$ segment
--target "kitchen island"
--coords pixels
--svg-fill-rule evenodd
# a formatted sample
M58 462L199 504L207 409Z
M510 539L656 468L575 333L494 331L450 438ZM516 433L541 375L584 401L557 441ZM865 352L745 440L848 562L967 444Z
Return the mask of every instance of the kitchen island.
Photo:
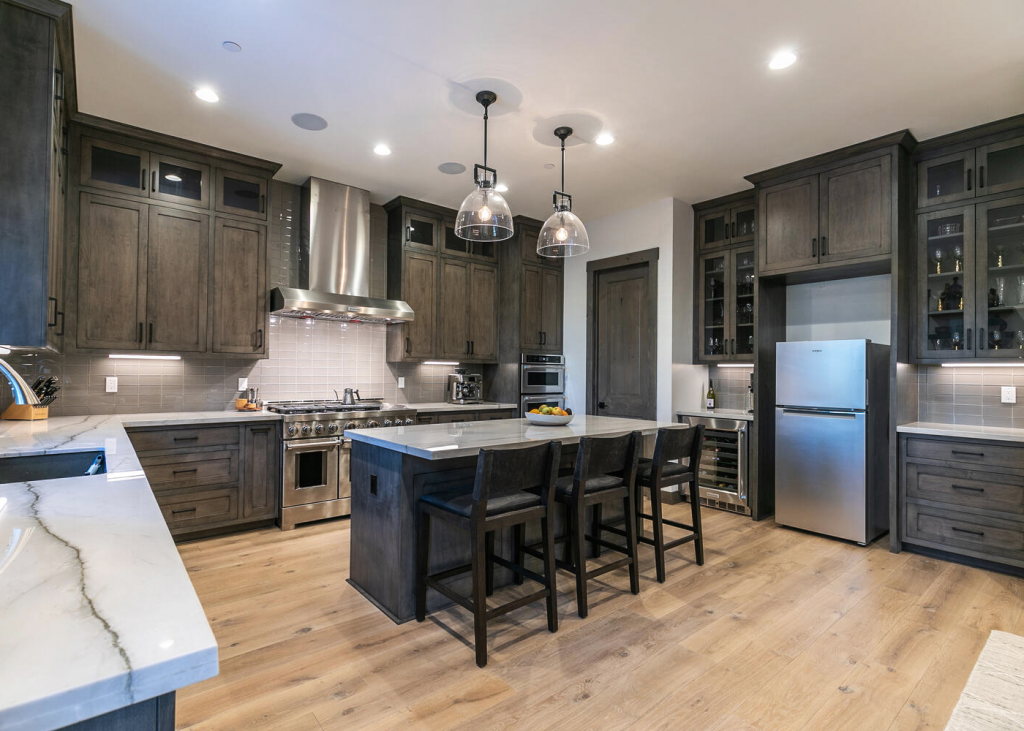
M651 454L657 429L677 425L667 422L579 415L567 426L536 426L523 419L457 423L345 431L345 436L353 440L351 461L352 495L350 583L395 622L403 622L413 618L416 557L415 523L417 500L425 494L459 485L471 489L480 448L523 446L551 440L563 442L562 469L571 469L581 436L606 436L639 430L646 436L645 453ZM460 530L438 525L432 532L430 569L431 573L469 563L469 537ZM508 556L511 543L510 535L496 535L496 551ZM432 610L450 602L431 591L427 606ZM495 569L495 583L499 586L511 582L511 574L502 569ZM556 536L561 534L563 522L556 512ZM536 526L528 527L527 541ZM455 582L457 592L465 589Z

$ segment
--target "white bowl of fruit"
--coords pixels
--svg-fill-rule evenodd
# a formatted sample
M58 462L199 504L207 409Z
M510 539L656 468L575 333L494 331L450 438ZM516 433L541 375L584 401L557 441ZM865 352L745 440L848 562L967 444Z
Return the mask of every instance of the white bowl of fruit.
M545 405L527 412L525 416L530 423L535 425L558 426L565 425L571 422L573 418L571 409L564 410L560 408L547 406Z

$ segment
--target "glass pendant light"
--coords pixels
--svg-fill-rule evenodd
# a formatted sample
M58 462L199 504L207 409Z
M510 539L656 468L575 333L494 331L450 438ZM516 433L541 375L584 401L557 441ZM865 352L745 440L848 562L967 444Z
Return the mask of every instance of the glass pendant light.
M537 249L538 255L554 258L564 258L583 254L590 250L589 239L583 223L577 215L572 212L572 196L564 191L565 185L565 141L574 131L569 127L558 127L553 132L561 141L562 172L561 189L553 193L553 205L555 212L545 221L538 238Z
M501 241L511 238L514 232L511 210L503 197L496 189L496 171L492 168L487 167L487 133L488 107L496 101L497 95L490 91L482 91L476 94L476 99L484 108L484 165L474 165L474 181L477 187L465 199L460 207L456 220L455 233L460 238L472 241L491 242Z

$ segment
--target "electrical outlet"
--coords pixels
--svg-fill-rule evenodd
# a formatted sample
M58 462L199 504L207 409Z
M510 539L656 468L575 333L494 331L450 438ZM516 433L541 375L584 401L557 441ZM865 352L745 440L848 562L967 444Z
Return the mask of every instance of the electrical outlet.
M1013 386L1003 386L1001 389L1001 403L1005 403L1016 404L1016 388Z
M118 390L118 377L105 377L105 391L108 393L116 393Z
M405 377L399 376L398 379L398 388L400 389L404 389L405 387Z
M248 386L248 379L245 377L238 377L238 391L243 391L247 390Z

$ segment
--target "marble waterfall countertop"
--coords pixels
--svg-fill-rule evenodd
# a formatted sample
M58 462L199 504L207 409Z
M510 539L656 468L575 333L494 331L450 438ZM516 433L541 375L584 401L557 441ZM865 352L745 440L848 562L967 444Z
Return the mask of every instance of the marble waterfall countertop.
M491 402L461 405L444 402L429 402L425 403L410 403L408 407L422 413L441 412L450 412L465 411L469 412L512 409L519 409L519 404Z
M754 421L754 414L748 412L743 410L729 409L716 409L712 411L704 409L694 409L690 410L675 410L676 417L684 416L688 416L704 418L716 418L747 421Z
M475 456L481 447L520 446L537 442L557 439L565 443L577 443L582 436L612 435L635 430L651 435L663 427L679 426L675 423L611 417L578 415L566 426L541 426L532 424L525 419L509 419L486 421L356 430L347 430L344 435L355 441L363 442L420 458L432 460Z
M0 457L105 450L107 474L41 481L0 484L0 496L9 502L0 514L0 727L6 731L48 731L184 687L218 674L217 643L124 427L204 423L227 423L281 418L274 413L200 412L112 416L62 417L39 421L0 421Z
M1018 442L1024 443L1024 428L997 427L939 423L935 422L912 422L897 426L897 432L903 433L973 439L979 439Z

